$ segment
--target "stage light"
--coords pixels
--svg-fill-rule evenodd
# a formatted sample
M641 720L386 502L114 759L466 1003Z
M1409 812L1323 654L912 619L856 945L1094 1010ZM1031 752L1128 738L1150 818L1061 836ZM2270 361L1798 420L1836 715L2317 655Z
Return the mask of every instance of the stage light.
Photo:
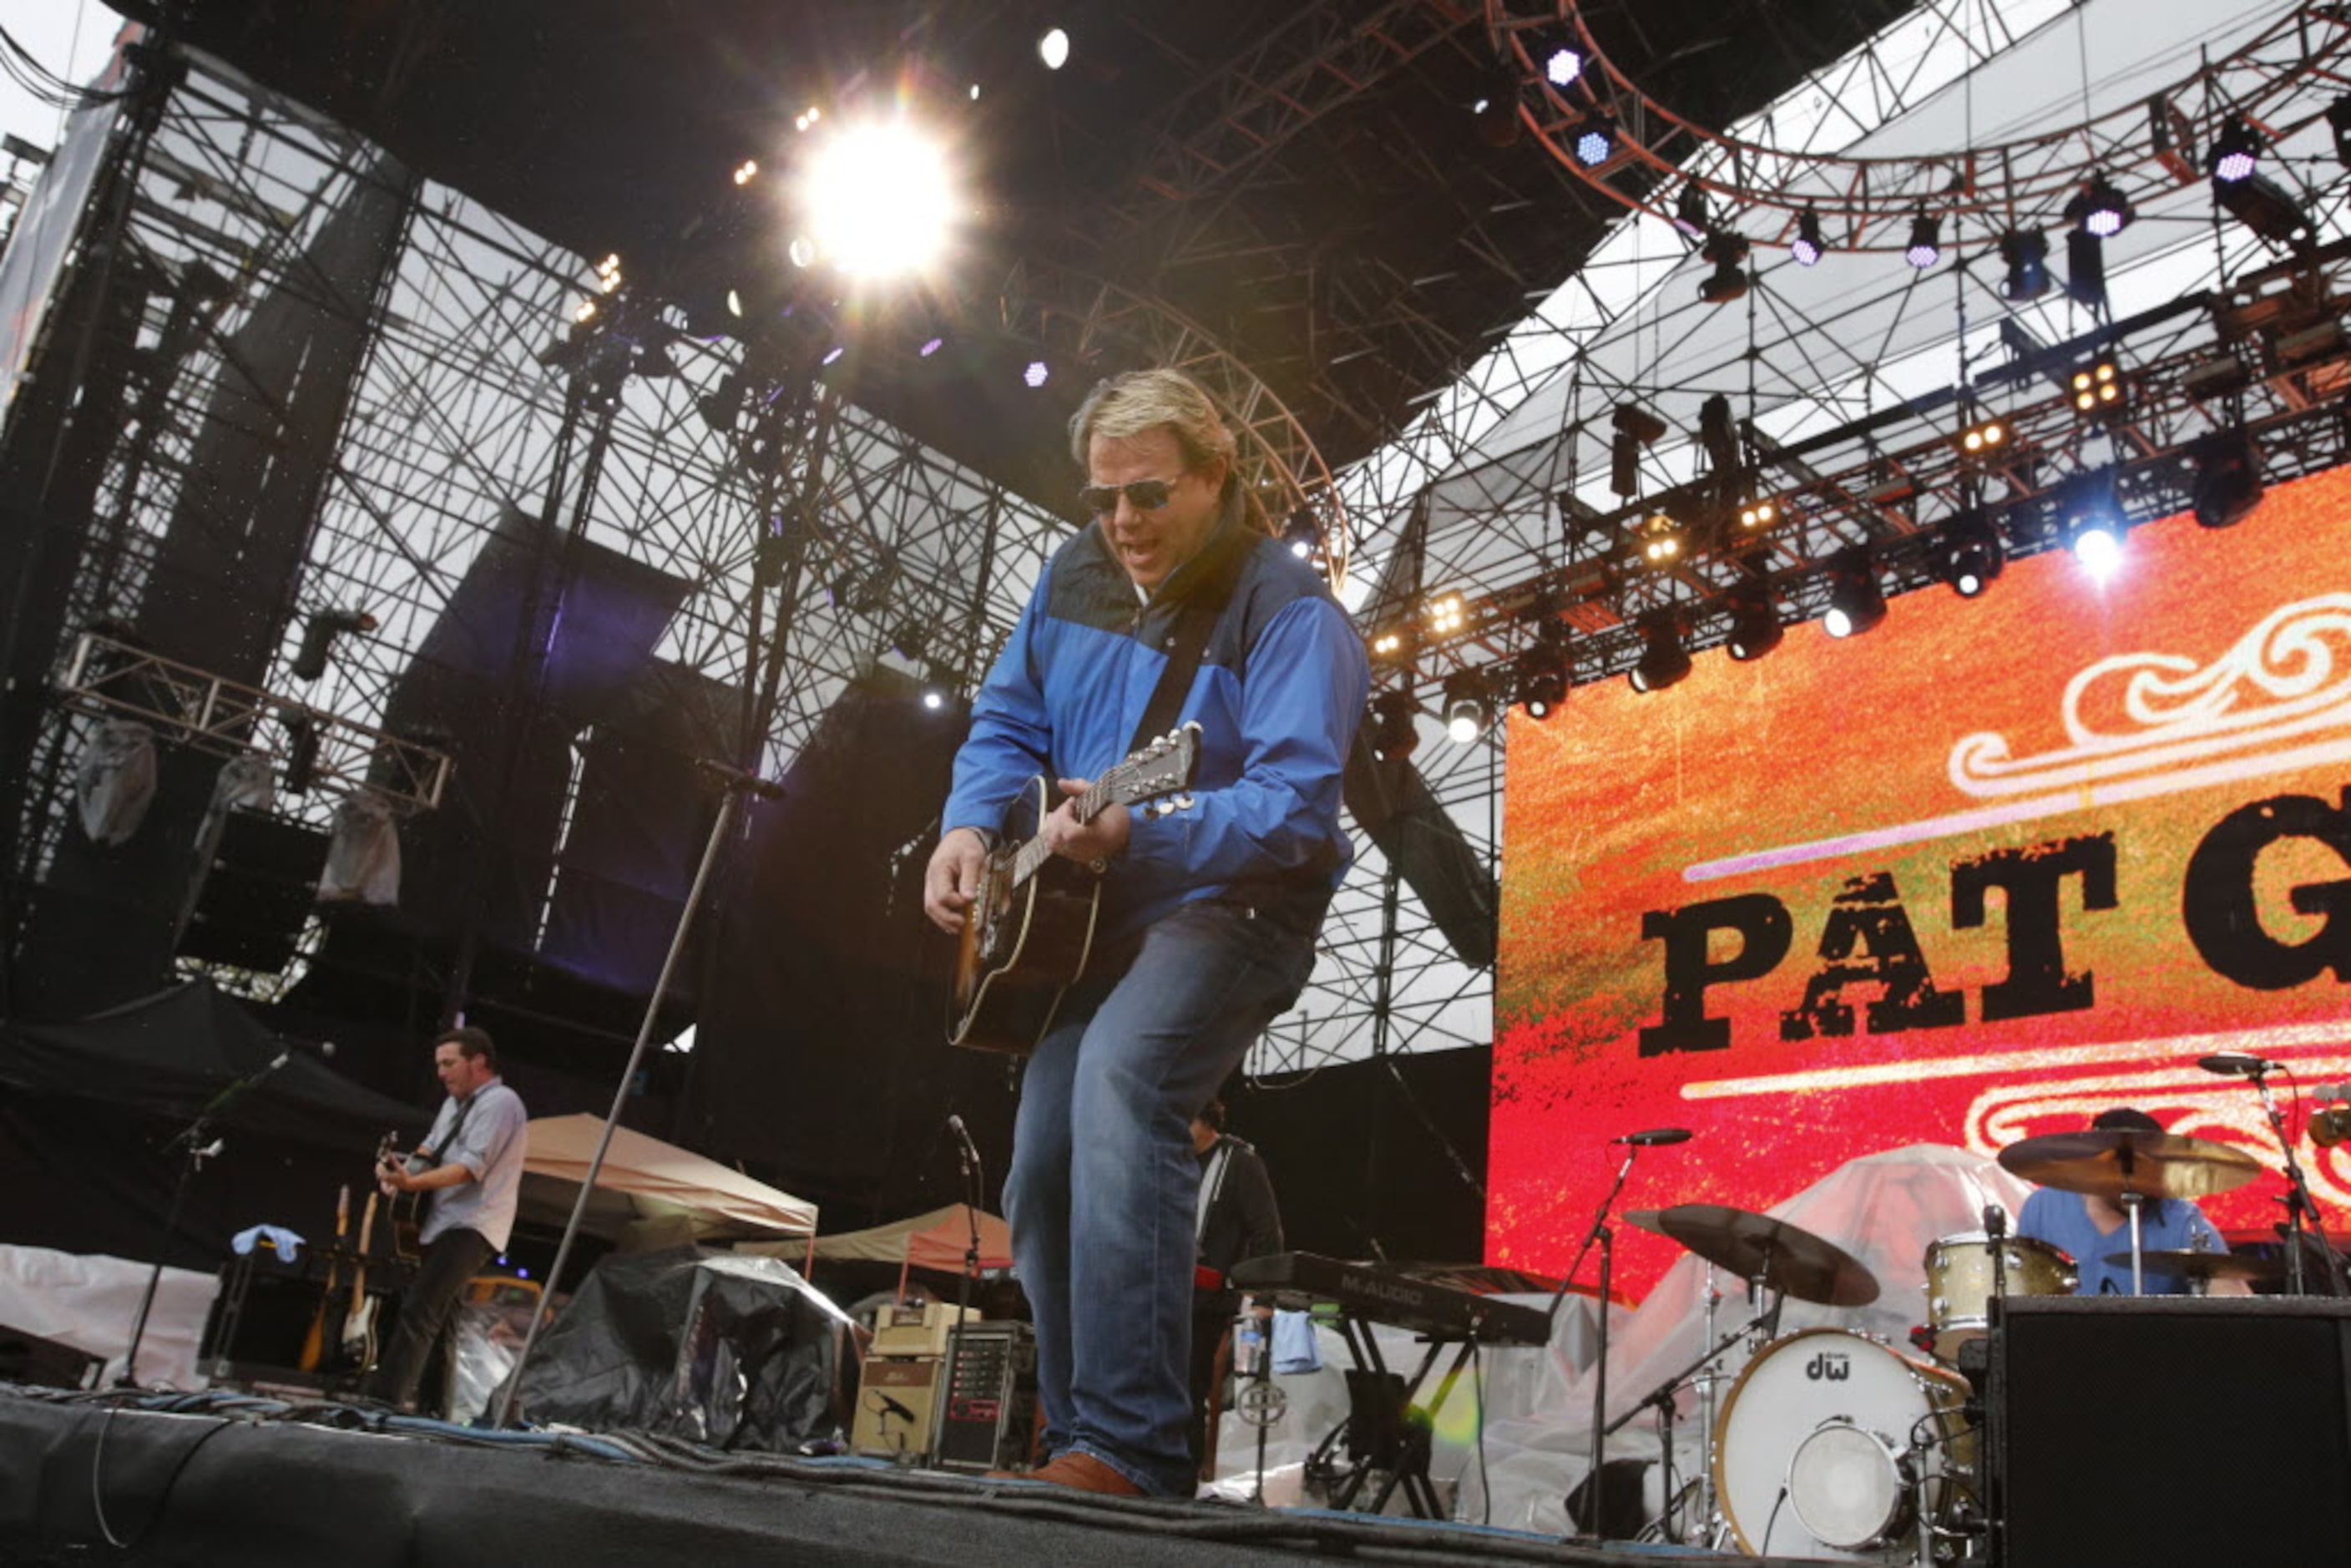
M2109 467L2081 474L2066 481L2060 490L2060 527L2066 544L2095 577L2104 578L2119 563L2126 524L2116 503L2115 474Z
M1796 235L1790 246L1791 255L1802 266L1812 267L1820 260L1825 250L1819 216L1815 209L1808 208L1799 216Z
M1991 416L1966 426L1956 438L1956 445L1964 455L1980 458L1991 457L2004 449L2011 434L2005 422L1997 416Z
M1662 572L1670 570L1680 564L1686 548L1681 526L1665 513L1656 513L1647 517L1635 529L1632 543L1639 562L1651 571Z
M1031 361L1024 370L1022 378L1025 384L1032 390L1042 388L1048 382L1050 370L1046 362L1040 360Z
M1311 560L1322 548L1322 528L1311 508L1301 507L1293 509L1286 520L1280 535L1281 540L1298 559Z
M1611 486L1613 493L1627 498L1638 493L1640 487L1638 467L1640 449L1660 438L1667 428L1662 419L1634 403L1618 404L1612 416Z
M1773 527L1780 519L1781 510L1776 502L1768 497L1742 501L1738 513L1738 522L1741 530L1750 533L1761 533Z
M737 167L733 173L733 182L738 187L747 184L752 179L756 178L759 171L759 166L755 160L747 160Z
M2012 231L2001 236L1998 246L2007 272L2002 292L2007 299L2022 302L2038 299L2047 291L2051 281L2047 265L2048 244L2045 235L2037 230Z
M2104 356L2073 373L2068 381L2071 402L2077 414L2086 417L2105 417L2120 412L2127 402L2126 384L2116 361L2109 356Z
M1423 611L1429 636L1442 638L1460 632L1467 625L1467 612L1464 601L1457 592L1436 597L1426 604Z
M936 353L943 345L944 340L938 337L932 337L923 343L918 350L918 357L928 359Z
M1702 257L1713 265L1714 271L1701 282L1698 292L1701 302L1719 305L1737 299L1748 292L1750 281L1743 266L1750 253L1750 242L1736 234L1719 232L1709 237L1701 251Z
M829 367L841 359L846 353L846 345L834 345L823 355L820 362L821 367Z
M1065 65L1070 57L1071 45L1070 37L1064 29L1055 26L1040 36L1037 47L1040 58L1049 69L1058 71Z
M1938 575L1961 597L1971 598L1980 595L2000 574L2005 566L2005 549L1990 517L1978 509L1957 514L1946 526L1937 561Z
M740 371L728 371L712 391L696 398L696 407L705 422L715 434L728 434L733 431L739 418L745 401L746 384Z
M2208 528L2228 528L2241 520L2260 506L2264 492L2258 455L2244 428L2213 431L2191 444L2189 453L2197 468L2191 486L2192 509L2199 524Z
M2106 301L2106 286L2102 238L2085 230L2075 228L2067 234L2068 263L2067 295L2086 308L2095 310L2103 308Z
M573 321L583 325L594 319L598 313L598 306L593 298L582 300L573 311Z
M302 638L297 653L288 664L289 673L298 679L312 682L325 674L335 640L343 633L371 633L380 624L371 613L350 610L328 610L313 612L305 621Z
M1748 581L1732 590L1728 598L1729 623L1724 644L1731 658L1741 663L1760 659L1777 648L1784 638L1784 629L1770 590L1761 581Z
M2209 170L2215 179L2225 183L2233 183L2250 179L2257 170L2260 148L2259 141L2241 115L2231 114L2225 118L2210 149L2207 162Z
M844 129L828 139L811 159L799 193L816 253L854 277L881 278L929 269L941 259L952 239L960 209L946 158L941 146L904 120L886 120Z
M1914 217L1904 257L1912 267L1923 270L1934 267L1940 258L1939 234L1939 220L1921 211Z
M1571 135L1572 149L1579 163L1587 168L1598 168L1608 162L1615 155L1617 130L1614 120L1605 111L1595 108L1585 115L1575 126Z
M1864 634L1883 622L1887 605L1868 549L1856 546L1839 550L1823 563L1829 584L1829 607L1823 618L1823 629L1829 636L1841 639Z
M1415 635L1410 626L1393 626L1374 631L1368 643L1368 652L1372 660L1378 663L1400 663L1408 659L1415 649Z
M1493 721L1494 712L1489 684L1479 671L1463 669L1447 676L1443 684L1445 722L1447 737L1457 745L1471 745L1482 736Z
M815 243L805 235L793 237L787 247L788 257L796 267L805 269L813 266L818 255Z
M1561 46L1552 50L1545 61L1545 78L1554 87L1564 88L1573 84L1583 69L1583 60L1580 52L1572 47Z
M1646 619L1643 626L1644 649L1635 667L1628 673L1628 682L1635 692L1647 693L1667 689L1687 676L1692 667L1691 656L1683 645L1675 618L1669 613L1658 613Z
M1419 706L1407 691L1390 690L1378 693L1371 699L1369 722L1364 739L1378 760L1397 762L1410 756L1418 745L1417 716Z
M1550 636L1546 636L1520 655L1518 664L1517 698L1531 717L1539 721L1548 718L1565 699L1568 687L1567 659L1563 649Z
M2131 222L2135 213L2126 195L2108 179L2103 171L2096 171L2064 210L2065 218L2085 232L2105 239L2121 232Z
M2215 200L2222 209L2260 237L2283 246L2308 239L2314 230L2312 220L2291 193L2266 176L2254 173L2234 182L2214 181Z
M1707 195L1703 188L1693 183L1685 184L1677 195L1673 221L1676 227L1693 239L1704 237L1711 226Z

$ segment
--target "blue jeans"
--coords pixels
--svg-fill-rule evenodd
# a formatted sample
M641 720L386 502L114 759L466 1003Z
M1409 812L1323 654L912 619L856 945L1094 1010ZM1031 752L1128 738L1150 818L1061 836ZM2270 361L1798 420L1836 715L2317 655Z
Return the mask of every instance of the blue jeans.
M1190 1496L1196 1470L1186 1443L1187 1363L1199 1166L1188 1126L1264 1027L1294 1001L1313 963L1312 926L1301 932L1235 902L1203 898L1181 905L1153 926L1123 975L1083 980L1071 990L1027 1067L1005 1197L1015 1262L1033 1312L1049 1456L1073 1448L1092 1455L1153 1494Z

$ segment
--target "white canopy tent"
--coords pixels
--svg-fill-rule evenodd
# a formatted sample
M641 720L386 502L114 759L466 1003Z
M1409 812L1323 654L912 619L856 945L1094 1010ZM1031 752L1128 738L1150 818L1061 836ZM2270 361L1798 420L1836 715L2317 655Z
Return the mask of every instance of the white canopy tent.
M768 1239L813 1238L817 1227L818 1207L703 1156L624 1127L618 1127L583 1218L583 1228L632 1251L688 1241L756 1237ZM535 1118L530 1123L519 1212L524 1219L559 1227L568 1220L606 1124L591 1113Z

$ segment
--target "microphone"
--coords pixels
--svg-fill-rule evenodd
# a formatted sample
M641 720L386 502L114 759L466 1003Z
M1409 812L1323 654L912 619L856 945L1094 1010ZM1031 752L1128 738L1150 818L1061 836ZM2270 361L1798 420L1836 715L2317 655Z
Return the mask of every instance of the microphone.
M1667 1127L1645 1130L1611 1139L1610 1144L1637 1146L1652 1146L1672 1145L1687 1141L1694 1135L1690 1130L1677 1127Z
M1981 1214L1982 1227L1989 1239L1996 1244L2005 1237L2007 1216L2003 1207L1996 1202L1986 1205Z
M2278 1065L2245 1052L2223 1051L2198 1058L2197 1065L2204 1071L2224 1076L2259 1076L2277 1070Z
M979 1163L979 1156L974 1141L959 1113L950 1113L946 1119L946 1124L958 1141L963 1155L973 1167L977 1167Z
M763 800L773 801L786 799L783 786L715 758L696 758L694 765L726 788L742 789Z

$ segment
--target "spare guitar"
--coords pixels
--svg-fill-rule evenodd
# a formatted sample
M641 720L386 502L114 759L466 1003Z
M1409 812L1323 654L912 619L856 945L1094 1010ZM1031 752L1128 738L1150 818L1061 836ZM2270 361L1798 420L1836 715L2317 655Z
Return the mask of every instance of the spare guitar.
M961 938L951 1004L949 1042L960 1046L1025 1056L1039 1043L1066 988L1081 977L1092 945L1101 874L1050 851L1034 835L1014 847L1010 840L1040 824L1062 799L1052 779L1033 779L1016 804L1004 841L989 853ZM1149 801L1162 813L1190 807L1186 790L1197 765L1199 726L1192 722L1152 742L1102 775L1074 802L1075 814L1087 821L1105 810Z
M377 1350L376 1300L368 1291L367 1280L376 1217L382 1194L381 1190L370 1194L363 1208L349 1307L343 1320L340 1343L344 1358L362 1372L375 1361ZM380 1166L388 1155L395 1138L388 1134L379 1145L375 1161Z
M347 1184L340 1187L336 1211L335 1244L329 1255L329 1273L313 1317L298 1356L298 1369L306 1372L315 1372L322 1362L330 1312L339 1296L343 1242L348 1233L350 1188Z

